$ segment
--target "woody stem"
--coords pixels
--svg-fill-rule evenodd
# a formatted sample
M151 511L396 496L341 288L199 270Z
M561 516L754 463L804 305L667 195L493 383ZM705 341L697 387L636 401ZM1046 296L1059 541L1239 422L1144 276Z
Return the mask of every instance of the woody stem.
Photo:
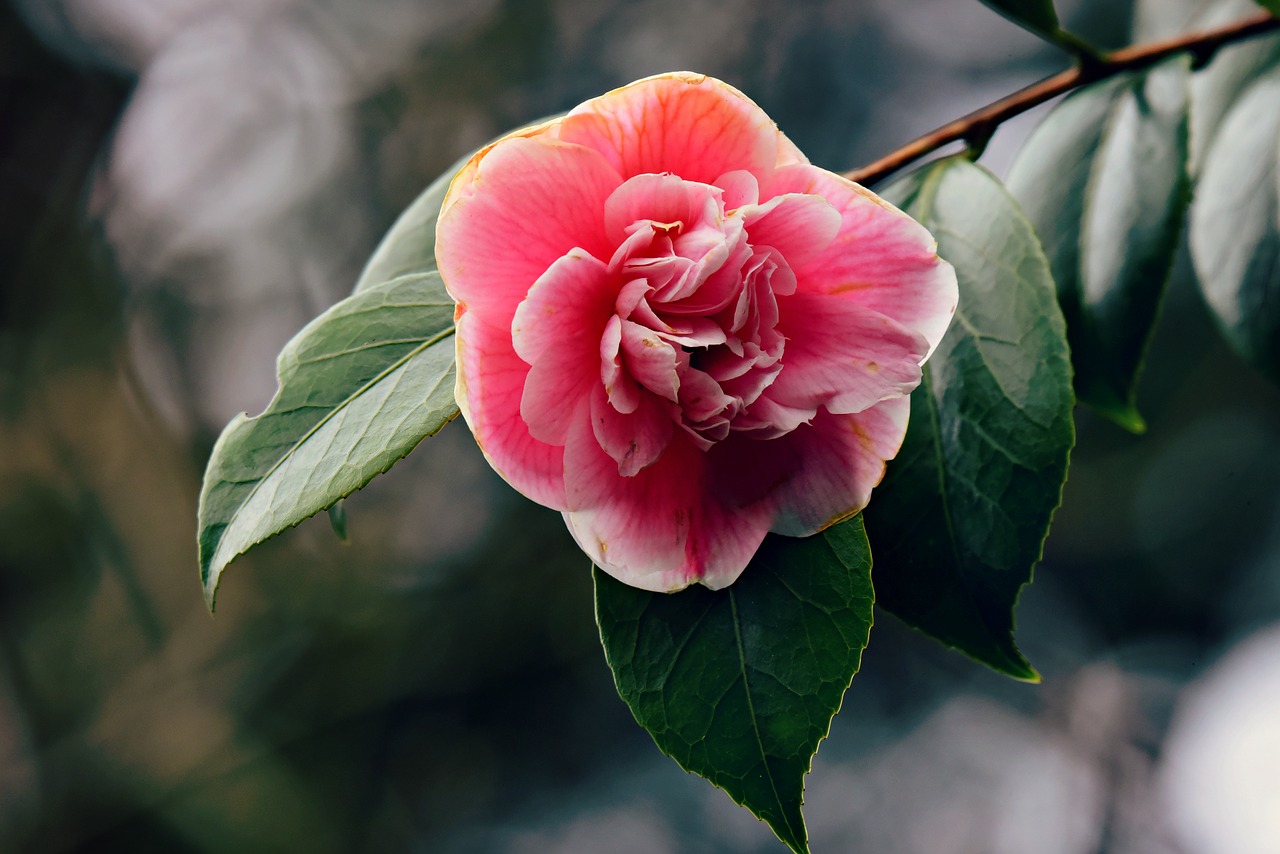
M1100 60L1080 64L1039 81L923 135L869 165L843 173L844 177L865 185L874 184L951 142L962 141L982 146L1002 123L1053 98L1083 86L1127 72L1142 70L1180 53L1191 53L1195 67L1206 65L1221 47L1280 29L1280 18L1269 12L1261 13L1218 28L1132 46L1101 55Z

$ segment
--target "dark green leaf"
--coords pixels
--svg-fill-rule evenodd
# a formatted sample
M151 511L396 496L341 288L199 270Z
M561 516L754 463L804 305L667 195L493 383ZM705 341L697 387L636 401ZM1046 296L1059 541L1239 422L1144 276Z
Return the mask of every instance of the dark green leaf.
M1058 18L1052 0L980 0L986 5L1026 29L1051 41L1058 42L1061 31Z
M1141 75L1122 78L1078 91L1058 105L1031 135L1010 172L1007 185L1042 238L1067 324L1077 395L1125 428L1139 433L1146 427L1135 405L1137 379L1177 248L1189 194L1187 108L1188 59L1179 58Z
M769 536L737 582L720 592L694 587L675 594L651 593L626 586L597 569L595 573L597 619L605 652L620 694L662 751L688 771L702 775L769 824L780 839L797 852L809 851L802 813L803 779L857 668L868 638L872 617L871 559L861 518L857 517L804 540Z
M912 394L910 426L903 446L864 514L876 557L877 601L904 621L1000 671L1024 680L1039 678L1012 642L1012 610L1022 585L1029 581L1060 498L1074 435L1070 368L1064 327L1047 261L1031 226L993 175L961 158L948 158L902 180L890 192L937 237L940 255L955 266L960 289L956 318L925 368L922 385Z
M1247 89L1228 113L1206 156L1191 216L1190 242L1194 263L1204 296L1235 350L1273 379L1280 381L1280 65Z
M1258 5L1276 15L1280 15L1280 0L1254 0Z
M316 319L287 344L278 359L279 390L265 411L252 419L240 415L226 427L215 446L205 474L199 509L200 567L206 599L211 609L222 570L248 548L323 510L385 470L458 414L454 398L453 305L436 272L406 276L357 292Z

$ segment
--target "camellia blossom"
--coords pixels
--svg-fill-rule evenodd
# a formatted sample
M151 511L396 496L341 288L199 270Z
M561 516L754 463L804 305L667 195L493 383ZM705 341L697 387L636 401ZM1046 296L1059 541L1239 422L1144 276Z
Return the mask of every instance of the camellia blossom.
M767 533L808 536L863 509L906 434L909 394L952 318L957 300L956 277L925 228L866 189L811 164L758 106L727 84L698 74L674 73L648 78L589 101L559 119L513 133L479 151L453 180L439 215L436 250L440 273L456 304L457 402L489 462L516 490L562 513L576 541L598 566L623 582L648 590L672 592L697 582L718 590L739 577Z

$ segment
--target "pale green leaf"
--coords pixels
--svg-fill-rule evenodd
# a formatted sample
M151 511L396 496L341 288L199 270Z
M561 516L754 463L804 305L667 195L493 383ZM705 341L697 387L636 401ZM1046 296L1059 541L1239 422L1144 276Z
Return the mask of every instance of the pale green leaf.
M1078 397L1126 428L1139 433L1146 427L1135 405L1137 380L1179 241L1189 195L1187 99L1188 61L1184 56L1141 75L1123 77L1077 91L1055 108L1029 137L1009 175L1008 186L1043 240L1067 324Z
M1193 259L1202 293L1231 344L1241 355L1274 380L1280 381L1280 65L1249 87L1229 111L1206 156L1191 215L1190 242Z

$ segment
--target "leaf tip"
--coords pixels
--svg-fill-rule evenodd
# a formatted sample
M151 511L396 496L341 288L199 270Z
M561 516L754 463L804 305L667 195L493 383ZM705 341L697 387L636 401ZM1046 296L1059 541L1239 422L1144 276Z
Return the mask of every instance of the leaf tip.
M1029 684L1037 685L1041 684L1043 680L1040 673L1028 664L1018 673L1009 673L1010 676L1017 681Z
M202 585L203 591L203 597L208 611L211 616L215 614L217 589L219 581L219 573L214 572L206 575Z
M1116 425L1134 435L1144 435L1147 430L1147 423L1140 413L1132 404L1120 405L1095 405L1095 410Z
M340 499L327 509L327 514L333 531L338 540L344 544L350 544L350 539L344 498Z

